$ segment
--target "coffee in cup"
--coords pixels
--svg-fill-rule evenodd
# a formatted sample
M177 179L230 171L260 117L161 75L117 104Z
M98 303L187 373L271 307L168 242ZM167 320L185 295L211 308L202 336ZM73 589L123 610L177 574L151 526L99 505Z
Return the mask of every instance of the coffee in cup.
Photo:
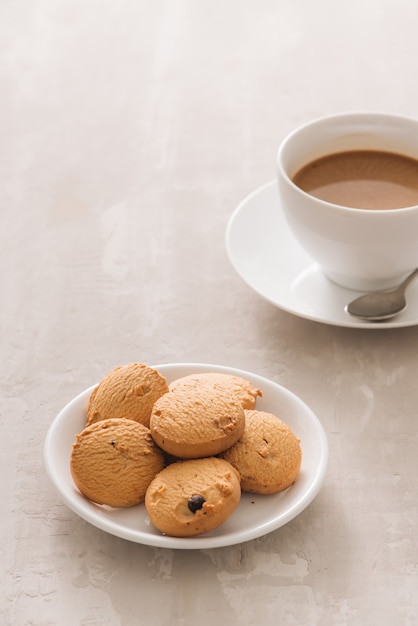
M327 116L304 125L294 131L282 142L277 155L277 166L280 200L285 217L295 237L328 278L345 287L355 290L371 290L392 287L418 265L418 120L398 115L354 112Z
M408 207L418 204L418 160L404 155L390 152L367 150L354 150L345 152L336 153L322 157L306 165L294 175L293 182L301 189L314 196L331 203L348 207L369 210L388 210Z

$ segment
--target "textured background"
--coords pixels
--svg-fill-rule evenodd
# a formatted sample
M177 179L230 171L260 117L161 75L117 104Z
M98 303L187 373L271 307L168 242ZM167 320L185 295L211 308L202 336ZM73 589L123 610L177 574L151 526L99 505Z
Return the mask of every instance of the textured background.
M226 624L241 626L284 624L334 626L414 624L418 622L416 529L418 524L416 453L418 442L417 327L381 332L332 327L296 318L263 301L240 280L228 262L224 246L225 228L233 209L252 190L275 176L275 152L282 138L298 124L324 114L357 108L418 114L418 6L414 0L275 0L176 0L4 0L0 4L0 347L0 396L2 497L0 503L1 623L16 626L74 625L91 626ZM61 501L43 470L42 448L47 429L62 406L117 365L133 361L156 363L187 361L217 363L246 369L280 382L302 397L322 421L330 442L330 467L323 490L308 509L282 529L243 545L204 551L173 551L132 544L102 532L77 517Z

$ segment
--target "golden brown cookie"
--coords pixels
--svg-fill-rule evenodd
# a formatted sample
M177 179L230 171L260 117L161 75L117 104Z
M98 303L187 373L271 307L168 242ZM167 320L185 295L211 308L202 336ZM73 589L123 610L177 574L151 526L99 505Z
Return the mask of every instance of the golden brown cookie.
M254 409L257 397L262 395L261 390L253 386L249 381L237 376L223 373L211 372L198 373L185 376L174 381L169 386L170 390L174 390L181 386L192 386L197 390L203 385L213 385L215 389L225 387L229 390L231 394L235 395L241 403L244 409Z
M195 458L211 456L215 455L234 444L239 438L243 432L245 423L244 411L240 403L223 388L217 389L211 386L185 386L180 386L159 398L155 403L151 413L150 427L152 436L158 445L169 454L182 458Z
M202 534L218 527L229 517L239 503L241 494L239 475L235 470L226 460L211 457L207 458L179 461L165 468L154 478L146 492L145 505L151 521L161 532L171 536L186 537Z
M76 486L89 499L97 503L117 507L125 507L137 504L144 500L146 489L154 477L164 466L164 454L156 445L151 436L148 428L132 420L121 418L102 420L87 427L76 437L71 456L71 473Z
M152 408L157 399L169 390L166 379L156 370L144 364L132 363L117 367L105 376L91 394L87 410L87 426L103 419L116 418L127 418L138 422L148 427Z
M246 423L244 432L239 441L220 455L235 467L241 476L241 490L261 494L268 494L280 492L288 487L295 481L300 469L302 454L300 442L288 425L270 413L255 410L245 411Z

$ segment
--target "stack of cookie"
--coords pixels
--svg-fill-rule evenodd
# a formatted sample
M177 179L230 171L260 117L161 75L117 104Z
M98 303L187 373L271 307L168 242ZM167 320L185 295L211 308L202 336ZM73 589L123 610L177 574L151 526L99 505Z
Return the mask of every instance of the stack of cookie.
M156 528L167 535L181 537L199 535L217 527L229 517L239 503L242 491L264 494L276 493L287 488L296 480L301 464L301 450L299 440L287 425L275 416L255 409L257 398L263 394L248 381L233 375L217 373L201 373L183 377L168 385L166 379L155 369L143 364L132 363L114 369L100 382L91 395L87 409L86 428L76 437L71 456L71 471L76 486L89 500L114 507L132 506L144 501L150 519Z

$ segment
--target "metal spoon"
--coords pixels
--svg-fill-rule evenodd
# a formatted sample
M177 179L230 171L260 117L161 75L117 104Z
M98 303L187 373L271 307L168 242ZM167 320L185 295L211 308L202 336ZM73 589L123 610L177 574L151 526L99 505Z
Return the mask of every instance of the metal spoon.
M406 308L405 291L410 282L418 275L418 267L397 287L392 290L371 292L357 298L348 304L345 308L345 312L354 317L368 321L375 322L388 320L401 312Z

